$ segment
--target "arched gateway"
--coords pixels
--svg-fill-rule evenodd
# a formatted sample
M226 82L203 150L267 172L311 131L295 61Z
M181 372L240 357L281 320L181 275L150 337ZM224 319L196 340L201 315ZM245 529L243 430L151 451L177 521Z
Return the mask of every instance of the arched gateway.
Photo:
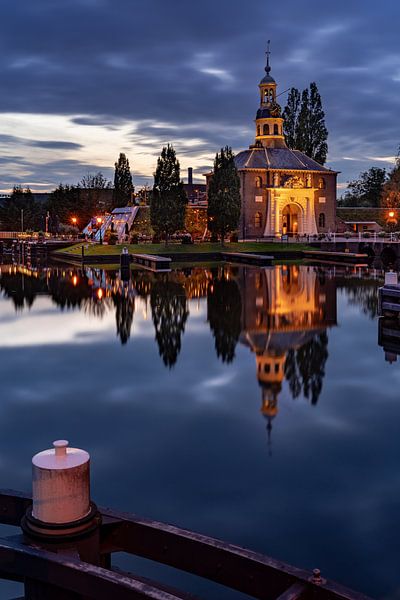
M302 208L298 205L294 203L286 205L282 212L282 235L290 235L303 234L303 219Z

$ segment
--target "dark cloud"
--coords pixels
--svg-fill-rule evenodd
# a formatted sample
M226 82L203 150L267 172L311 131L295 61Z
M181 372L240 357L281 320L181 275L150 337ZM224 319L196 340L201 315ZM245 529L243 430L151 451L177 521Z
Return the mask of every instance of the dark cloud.
M400 141L397 101L400 84L400 61L397 26L400 10L397 0L386 0L384 8L371 0L360 3L355 0L338 0L323 11L318 0L309 0L306 5L290 0L275 4L251 0L246 3L203 1L200 15L196 4L176 0L172 2L125 0L60 0L56 3L45 0L23 1L2 7L0 30L0 71L2 86L7 92L0 95L0 112L17 112L70 115L75 124L100 126L112 129L125 120L142 123L142 136L155 133L154 143L170 140L187 155L208 153L211 160L218 147L229 142L237 151L252 142L253 121L258 100L257 84L263 73L265 41L271 37L273 73L282 91L293 85L302 89L315 80L322 94L330 135L330 157L332 167L342 171L342 181L357 175L357 168L342 158L351 152L366 168L373 163L363 160L369 156L394 156ZM182 143L193 138L197 128L201 135L202 144L193 144L192 152ZM151 123L175 124L176 130L152 131ZM133 136L131 154L135 154L135 140Z
M31 141L29 144L35 147L47 149L53 149L72 150L79 149L83 147L81 144L71 142L57 141Z
M3 134L0 134L0 144L13 145L23 145L46 149L76 150L82 148L83 146L77 143L64 141L46 140L38 140L26 139L15 136Z

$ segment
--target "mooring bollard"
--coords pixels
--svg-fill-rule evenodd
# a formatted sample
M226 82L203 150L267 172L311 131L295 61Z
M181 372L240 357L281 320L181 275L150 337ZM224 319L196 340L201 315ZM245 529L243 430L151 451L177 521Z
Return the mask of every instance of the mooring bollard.
M398 276L397 272L390 271L385 273L385 286L397 286L398 284Z
M124 268L129 268L130 266L130 257L129 252L127 247L124 247L122 250L120 257L120 265L121 269Z
M53 442L53 448L37 453L32 459L32 489L33 503L22 519L21 526L28 541L58 552L66 549L74 551L81 559L94 564L99 564L99 539L98 532L101 521L96 505L90 500L90 455L86 451L76 448L70 448L66 439Z
M124 247L120 256L120 271L121 279L124 283L125 282L129 281L130 277L130 258L129 252L127 247Z

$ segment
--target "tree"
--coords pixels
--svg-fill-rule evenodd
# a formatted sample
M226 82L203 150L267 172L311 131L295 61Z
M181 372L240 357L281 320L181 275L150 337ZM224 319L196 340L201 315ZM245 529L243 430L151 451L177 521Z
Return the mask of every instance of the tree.
M114 185L113 208L126 206L131 202L132 194L134 190L130 168L129 161L124 153L120 153L118 161L115 164Z
M187 199L183 184L180 178L180 164L176 157L175 151L172 146L168 144L168 146L163 148L160 156L158 159L154 180L153 192L150 203L150 213L151 225L158 236L164 235L166 243L171 235L184 228Z
M284 133L288 147L295 150L298 146L298 123L300 107L300 101L301 97L298 89L292 87L288 95L287 104L283 112L284 124Z
M112 193L105 190L111 190L111 182L104 177L103 173L99 171L99 172L93 174L89 173L81 179L78 185L81 189L80 195L82 203L82 211L84 212L88 222L93 217L97 214L103 213L111 208L112 202Z
M380 206L385 182L387 177L385 169L374 167L372 167L368 170L361 173L358 179L349 182L347 190L341 203L342 206L369 207L376 207Z
M207 318L215 340L215 347L217 355L224 362L228 363L232 362L235 356L235 350L241 330L241 316L242 308L240 292L237 283L233 280L227 280L224 275L222 278L214 278L208 289L207 296Z
M389 174L389 178L383 187L381 199L381 203L382 207L387 208L400 208L400 147L398 154L396 158L395 165L393 169Z
M5 199L0 208L0 221L2 229L10 231L33 230L38 229L41 225L41 206L34 200L34 196L29 188L24 190L21 186L14 186L10 199Z
M184 331L187 318L189 314L187 306L187 300L185 290L182 284L168 280L168 278L156 281L152 287L150 297L150 302L152 314L152 319L154 324L159 353L163 360L164 364L170 368L176 363L181 347L181 337Z
M322 165L326 162L328 147L327 143L328 133L325 123L325 114L323 110L321 98L316 83L312 82L308 89L303 90L300 104L300 93L296 88L292 88L288 97L288 101L283 114L285 119L284 126L287 144L290 148L299 150Z
M50 229L55 230L58 222L71 225L73 217L77 219L77 223L80 228L84 227L89 221L92 215L87 213L81 199L81 189L79 186L65 185L60 183L58 187L50 194L47 202L46 209L50 216Z
M208 187L208 227L212 234L219 235L223 245L225 237L228 233L237 229L241 210L240 181L234 160L234 155L231 148L227 146L215 155L214 168Z

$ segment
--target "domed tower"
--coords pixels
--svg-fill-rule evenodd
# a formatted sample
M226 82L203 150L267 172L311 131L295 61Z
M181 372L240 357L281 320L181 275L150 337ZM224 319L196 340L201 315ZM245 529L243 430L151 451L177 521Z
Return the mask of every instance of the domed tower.
M267 63L265 68L266 74L259 84L260 94L260 107L257 112L255 123L256 123L256 138L255 136L256 145L260 145L270 148L286 148L286 145L283 133L283 119L281 116L281 108L276 99L276 94L277 84L270 74L271 70L270 63L270 41L268 41L267 58Z

